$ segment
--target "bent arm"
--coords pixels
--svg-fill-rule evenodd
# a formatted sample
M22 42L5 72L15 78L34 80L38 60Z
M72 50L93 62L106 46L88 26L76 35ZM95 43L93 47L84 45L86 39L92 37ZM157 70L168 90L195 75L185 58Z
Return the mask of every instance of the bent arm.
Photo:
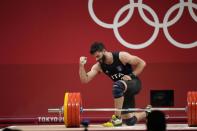
M79 68L79 73L80 79L82 83L87 83L93 79L99 72L99 67L97 62L96 64L92 66L91 70L87 73L86 72L84 65L80 65Z
M119 55L121 62L124 64L128 64L126 63L130 64L135 67L133 71L133 74L137 76L141 73L146 65L145 61L138 57L130 54L126 52L120 52L120 57Z

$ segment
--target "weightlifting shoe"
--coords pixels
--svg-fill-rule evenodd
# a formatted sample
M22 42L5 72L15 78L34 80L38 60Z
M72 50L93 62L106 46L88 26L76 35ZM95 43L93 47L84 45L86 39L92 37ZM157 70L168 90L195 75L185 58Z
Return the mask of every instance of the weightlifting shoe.
M122 119L119 117L115 115L112 115L112 117L110 121L103 124L104 127L111 127L118 126L122 126Z

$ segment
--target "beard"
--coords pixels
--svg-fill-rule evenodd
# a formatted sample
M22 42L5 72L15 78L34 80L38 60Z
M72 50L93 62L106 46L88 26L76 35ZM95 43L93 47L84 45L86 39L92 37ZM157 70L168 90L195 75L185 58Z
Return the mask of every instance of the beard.
M100 63L104 63L106 59L106 57L103 53L103 56L97 61Z

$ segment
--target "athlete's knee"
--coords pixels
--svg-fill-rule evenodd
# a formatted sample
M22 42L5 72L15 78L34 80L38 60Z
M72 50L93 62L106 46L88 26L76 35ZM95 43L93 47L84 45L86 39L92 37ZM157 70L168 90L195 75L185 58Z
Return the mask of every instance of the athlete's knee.
M124 121L126 125L131 126L135 125L137 122L137 117L135 116L132 117L128 119L125 119Z
M114 82L112 91L113 93L114 98L119 98L123 96L124 94L125 87L123 83L121 81L117 81L115 82Z

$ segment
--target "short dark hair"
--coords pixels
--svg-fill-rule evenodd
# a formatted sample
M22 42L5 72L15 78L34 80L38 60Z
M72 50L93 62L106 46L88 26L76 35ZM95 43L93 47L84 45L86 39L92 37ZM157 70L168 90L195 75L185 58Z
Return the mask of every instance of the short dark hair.
M90 48L90 54L93 54L98 51L104 51L102 50L106 48L105 47L103 43L101 42L96 42L92 43L92 44Z

